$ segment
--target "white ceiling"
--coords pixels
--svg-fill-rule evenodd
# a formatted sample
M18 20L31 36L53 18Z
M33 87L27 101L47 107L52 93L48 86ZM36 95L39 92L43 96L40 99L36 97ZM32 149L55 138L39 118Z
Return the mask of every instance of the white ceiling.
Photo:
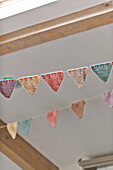
M69 14L74 12L79 11L83 9L88 8L95 5L100 4L104 2L108 2L110 0L58 0L58 1L48 5L25 12L21 14L17 15L4 19L0 21L0 33L2 34L16 30L20 29L27 26L35 24L49 20L54 19L54 18Z
M108 108L104 103L101 96L90 101L88 101L86 106L83 119L79 120L69 109L59 112L58 119L58 123L56 128L52 128L44 117L32 121L30 133L27 137L22 136L38 150L42 153L59 167L64 167L63 170L71 170L75 163L76 170L80 170L76 163L79 158L84 157L82 158L90 157L113 152L113 146L112 148L113 138L112 132L113 124L113 110ZM53 71L64 70L71 68L94 64L113 60L113 25L109 25L71 36L61 39L53 41L9 54L0 57L0 68L1 78L5 76L12 76L17 78L21 76L45 73ZM10 100L6 99L2 96L0 96L0 115L3 120L7 122L22 119L49 111L71 104L72 102L82 100L102 93L105 91L113 88L113 77L112 75L107 83L103 83L90 71L85 85L80 89L77 88L72 80L66 75L64 80L58 93L52 92L48 86L42 80L35 95L31 96L22 88L14 91L14 92ZM17 16L1 21L4 30L1 30L1 33L10 31L17 28L17 25L21 27L24 21L27 26L29 21L22 18L22 14ZM56 6L61 3L63 6L64 13L68 13L69 1L67 0L64 1L60 0L56 5ZM45 11L51 9L51 6L44 6ZM16 17L21 19L22 23L20 22L17 24ZM47 16L43 9L39 9L43 11L44 16ZM65 3L68 4L66 9L64 10ZM59 9L59 15L61 15L61 6ZM31 24L35 23L36 15L35 18ZM75 2L71 0L70 3L72 4ZM38 9L31 12L38 12ZM73 6L70 11L74 11ZM13 23L15 20L15 27ZM10 27L5 28L6 25ZM55 4L51 5L55 7ZM28 15L24 14L24 17ZM30 21L33 16L30 17ZM40 19L40 16L36 17Z
M0 152L0 170L21 170L17 165L8 158L3 154Z
M55 2L58 0L44 0L38 1L40 0L36 1L38 0L28 0L30 1L26 0L15 0L11 1L8 1L4 4L5 3L1 4L0 17L0 19L2 19L18 14L23 12L28 11L35 8L40 7L44 5L46 5L53 2Z

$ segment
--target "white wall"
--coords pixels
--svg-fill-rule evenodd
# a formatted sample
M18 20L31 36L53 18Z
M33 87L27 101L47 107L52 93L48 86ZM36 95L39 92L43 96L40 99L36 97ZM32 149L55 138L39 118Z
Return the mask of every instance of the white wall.
M10 32L35 24L56 18L71 13L82 10L82 9L89 8L89 7L97 5L102 3L105 2L110 1L108 0L90 0L92 1L86 0L81 1L77 0L59 0L58 2L54 2L54 3L43 6L26 12L6 18L7 19L2 19L0 22L0 34L4 34Z
M60 170L82 170L82 168L78 165L76 163L76 161L74 165L72 165L60 168Z
M60 170L81 170L83 169L76 165L70 165L72 166L64 167L60 168ZM109 166L111 167L98 168L98 170L113 170L113 166Z
M3 154L0 152L0 170L23 170L21 168L16 165L16 164Z
M113 166L109 166L111 167L98 168L98 170L113 170Z

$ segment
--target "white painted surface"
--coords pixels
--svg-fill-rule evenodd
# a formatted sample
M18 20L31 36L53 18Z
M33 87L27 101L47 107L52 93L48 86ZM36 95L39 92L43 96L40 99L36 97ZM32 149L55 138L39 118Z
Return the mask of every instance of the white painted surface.
M66 167L60 168L60 170L84 170L81 168L76 164L77 165L73 164L75 165L71 165ZM98 168L97 170L113 170L113 166L109 166L109 167Z
M81 168L75 163L76 164L65 167L60 168L60 170L82 170L82 168Z
M78 159L112 153L113 151L113 137L112 133L113 125L113 109L109 109L109 107L105 105L102 97L89 101L86 106L84 116L82 120L79 120L69 109L59 112L57 128L52 128L44 117L32 121L31 126L30 133L26 138L19 132L26 140L49 159L58 166L64 169L77 167L76 170L80 170L77 164ZM53 41L9 54L0 57L0 78L7 76L12 76L16 78L22 76L45 73L48 72L62 70L66 70L70 68L79 67L113 60L113 25L109 25L95 29ZM23 88L16 90L10 100L5 99L3 96L0 96L0 117L7 122L22 119L46 112L64 106L71 104L73 102L88 98L99 94L113 88L113 77L112 75L107 83L103 83L98 79L94 73L90 71L85 85L79 90L72 80L66 75L60 89L56 94L50 90L50 88L42 80L35 95L31 96L27 94L27 93ZM16 30L33 24L38 23L70 13L98 4L106 1L102 0L99 1L95 0L90 1L86 0L82 1L78 0L59 0L58 2L17 15L0 21L0 30L1 34Z
M88 8L95 5L100 4L104 2L108 2L110 0L90 0L92 1L86 0L59 0L59 1L42 7L31 10L30 11L7 18L0 21L0 33L3 34L14 31L15 30L21 29L21 28L36 24L42 22L49 20L65 15Z
M10 1L7 5L1 5L0 10L0 19L2 19L18 14L23 12L28 11L35 8L40 7L44 5L46 5L53 2L57 1L59 0L28 0L30 1L26 0L15 0L11 3Z
M16 164L3 154L0 152L0 170L23 170L21 168L16 165Z
M47 120L43 117L32 121L31 126L30 134L24 138L59 167L66 167L74 164L81 158L83 158L106 154L113 152L113 138L112 134L113 124L113 109L109 109L108 105L105 105L102 97L98 98L87 102L83 119L79 120L69 109L59 112L58 119L58 123L56 128L51 128ZM71 68L83 66L88 66L92 64L110 61L113 60L113 25L109 25L71 36L61 39L42 44L37 46L26 49L2 56L0 59L0 68L1 78L7 76L12 76L17 78L22 76L45 73L53 71L64 70ZM10 100L6 99L2 96L0 96L0 117L7 122L34 116L38 114L45 113L54 109L71 104L73 102L88 98L102 93L112 88L113 88L113 76L111 76L108 82L104 83L99 80L94 73L90 71L85 84L80 90L66 74L64 80L58 93L52 92L50 88L46 85L44 81L42 80L35 95L31 96L22 88L14 91L14 92Z
M98 170L113 170L113 166L108 167L98 168Z

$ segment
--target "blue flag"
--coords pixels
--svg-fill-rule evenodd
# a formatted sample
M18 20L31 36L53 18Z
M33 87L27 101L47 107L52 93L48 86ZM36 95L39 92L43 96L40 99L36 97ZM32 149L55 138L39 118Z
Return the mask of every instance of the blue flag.
M30 128L30 124L32 119L27 119L29 120L23 120L18 122L18 127L20 128L24 135L28 135Z
M94 72L95 72L100 79L104 82L107 82L108 79L112 68L112 64L110 63L101 63L103 64L92 65L91 67L93 71Z

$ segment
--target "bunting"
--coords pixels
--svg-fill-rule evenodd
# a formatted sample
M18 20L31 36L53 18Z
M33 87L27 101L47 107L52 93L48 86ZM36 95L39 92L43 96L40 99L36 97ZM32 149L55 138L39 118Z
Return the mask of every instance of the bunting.
M38 85L39 85L40 79L40 77L38 76L29 76L31 77L27 77L19 78L19 80L21 84L27 91L30 95L33 95L34 94L36 90Z
M89 70L89 68L87 67L82 67L84 68L72 69L68 70L68 75L73 79L75 83L79 88L83 86L86 79L87 74Z
M57 92L59 88L64 77L64 73L61 71L59 72L50 73L46 74L42 74L41 76L51 88L53 91Z
M113 90L109 91L104 93L104 100L107 105L111 108L113 107Z
M3 96L7 98L10 98L12 94L15 87L19 87L23 86L30 95L32 95L35 93L38 86L40 82L41 77L43 78L46 83L50 86L53 91L57 92L64 78L64 74L65 72L73 79L75 83L79 88L83 86L87 77L88 72L90 67L91 67L92 71L104 82L106 82L108 79L109 78L113 63L113 62L108 62L106 63L92 65L89 67L84 67L71 69L63 72L64 71L60 71L51 73L41 74L39 77L38 75L23 77L18 78L17 80L11 77L5 78L3 79L5 80L0 80L0 91ZM6 126L8 131L14 140L16 137L17 131L17 127L19 127L21 131L22 131L24 135L28 135L30 128L31 122L33 118L32 116L32 118L15 122L11 123L8 123ZM72 104L71 107L72 111L81 119L83 116L84 109L86 102L83 100L80 101ZM52 127L55 127L57 123L57 119L58 111L62 110L71 106L66 106L57 110L53 110L47 113L46 112L46 117ZM104 93L104 100L107 105L111 108L113 107L113 90L109 91Z
M23 133L24 135L28 135L29 133L31 121L33 119L26 119L28 120L23 120L18 122L18 126Z
M57 120L58 110L54 110L52 111L47 113L46 117L50 123L52 127L55 127L57 122Z
M24 135L28 135L30 128L31 122L32 120L46 115L47 120L48 120L52 127L55 127L57 123L57 118L59 110L60 111L71 107L72 111L81 119L83 117L84 107L85 107L86 101L88 101L103 95L103 94L99 94L101 95L94 96L90 98L88 98L84 100L82 100L78 102L72 103L72 105L67 106L60 108L56 110L53 110L45 114L46 113L38 115L33 117L29 119L17 121L12 123L8 123L7 125L1 126L0 125L0 129L6 127L8 131L14 140L16 137L17 131L17 127L19 127L21 131L22 131ZM109 105L110 108L113 107L113 90L111 90L109 91L104 93L104 97L105 102Z
M11 95L13 91L14 87L17 88L23 86L30 95L32 95L35 93L38 86L40 82L41 78L43 78L45 82L49 85L52 90L56 92L58 91L61 84L64 78L64 73L68 73L69 76L73 79L75 83L79 88L83 86L86 80L88 72L90 67L91 69L102 81L106 82L108 79L112 68L113 62L113 61L110 62L104 63L93 65L92 65L89 67L86 66L79 68L70 69L66 71L60 71L49 73L42 74L38 76L38 75L29 76L23 77L21 77L16 80L13 78L11 77L7 77L3 78L6 80L0 80L0 91L6 98L10 98ZM15 81L16 81L16 85L15 86Z
M112 67L112 63L101 63L103 64L92 65L91 67L94 72L95 73L96 73L99 78L104 82L106 82L108 80Z
M0 91L3 95L4 96L7 98L11 98L10 97L13 91L16 84L16 80L14 79L11 79L7 80L0 80Z
M84 109L85 103L85 101L81 100L83 101L77 102L72 104L71 108L74 113L81 119L83 116Z
M8 123L7 125L7 129L12 138L15 139L16 138L17 130L17 124L18 126L17 122L12 122L14 123Z
M21 86L20 82L18 81L20 80L16 80L16 83L15 88L20 88ZM6 80L15 79L12 77L5 77L2 79Z

